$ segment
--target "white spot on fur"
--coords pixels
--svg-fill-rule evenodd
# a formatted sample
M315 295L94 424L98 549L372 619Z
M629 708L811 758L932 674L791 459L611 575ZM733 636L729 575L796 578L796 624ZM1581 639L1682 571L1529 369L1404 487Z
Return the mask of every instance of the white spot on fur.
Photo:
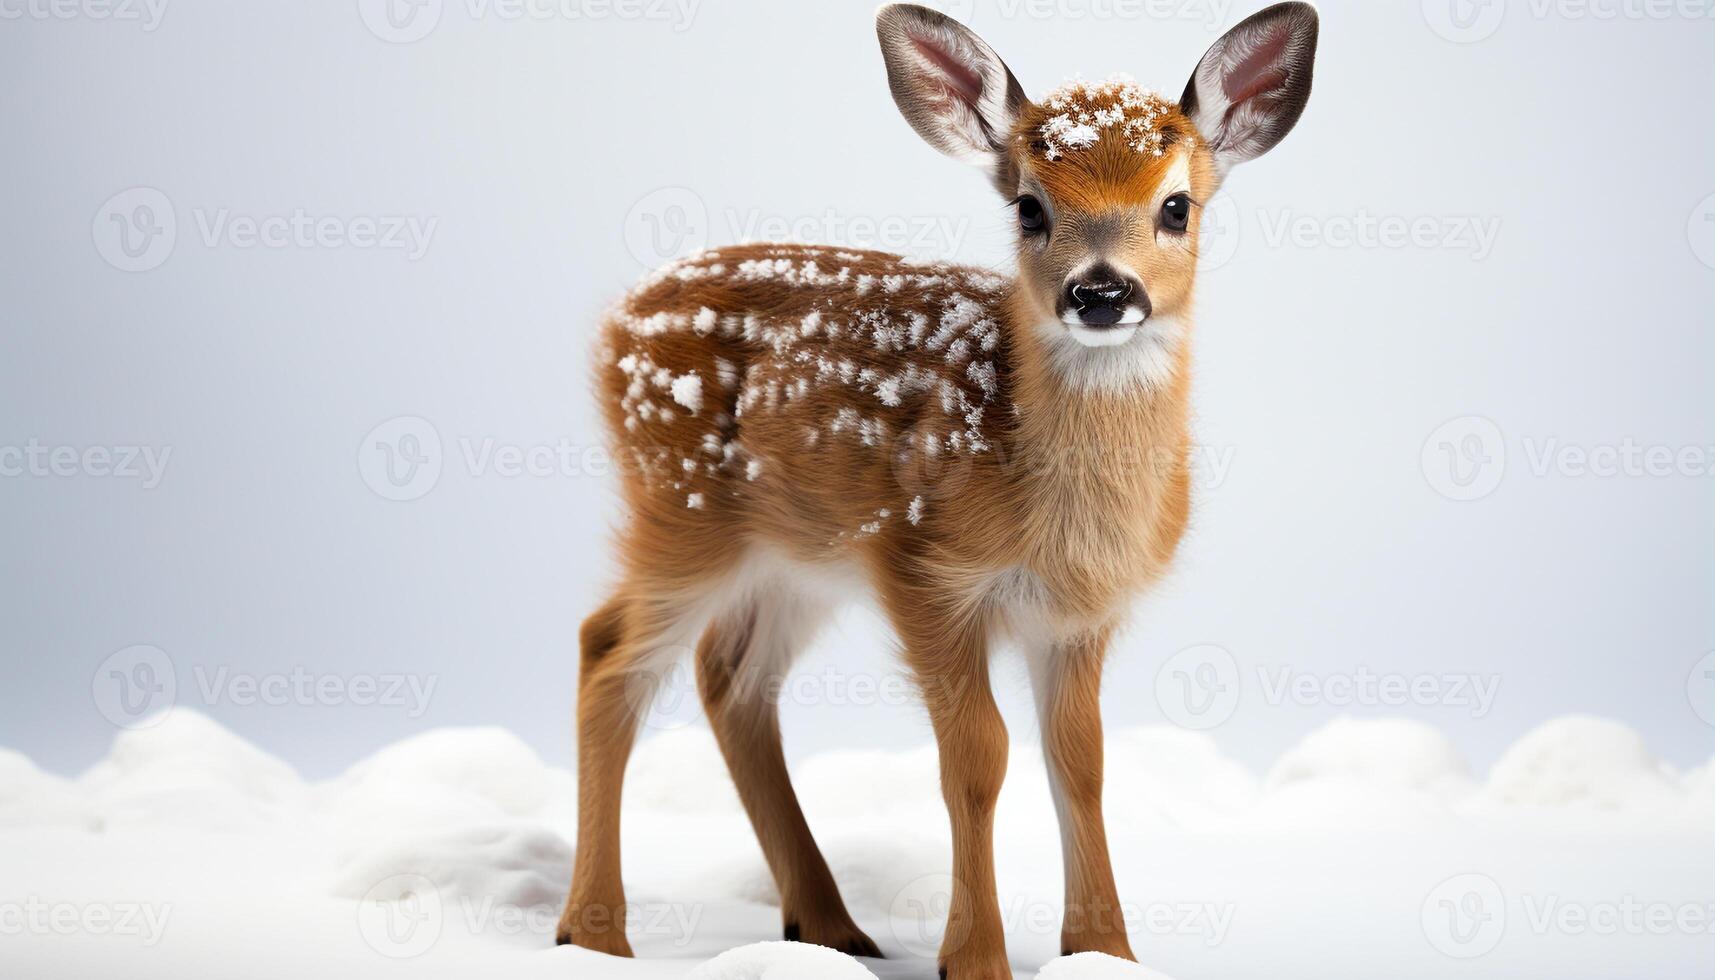
M892 377L881 382L876 391L878 397L886 406L897 406L901 404L900 391L900 378Z
M1158 125L1160 120L1173 106L1172 102L1158 93L1144 89L1128 76L1118 73L1104 82L1088 83L1081 80L1068 81L1049 93L1041 103L1053 113L1041 127L1040 134L1048 146L1047 157L1054 160L1065 152L1088 148L1098 143L1105 131L1115 131L1137 152L1160 156L1165 152L1165 137Z
M680 376L672 381L671 392L673 399L694 414L700 410L702 402L702 380L699 375L692 373Z
M723 389L731 390L736 386L738 379L736 368L731 362L723 358L715 358L715 366L717 379Z

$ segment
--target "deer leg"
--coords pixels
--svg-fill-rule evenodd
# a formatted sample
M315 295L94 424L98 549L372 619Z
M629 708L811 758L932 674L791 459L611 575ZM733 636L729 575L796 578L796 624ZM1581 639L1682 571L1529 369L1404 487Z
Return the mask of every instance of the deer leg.
M1134 960L1112 872L1102 808L1103 740L1099 701L1102 666L1107 637L1106 633L1061 644L1032 658L1032 681L1036 691L1045 758L1060 822L1065 876L1065 903L1061 945L1063 955L1092 951Z
M1009 738L989 684L986 638L979 626L951 619L926 624L921 605L896 612L892 619L906 645L906 657L918 677L938 745L942 790L950 820L953 850L953 877L948 919L939 955L942 976L948 980L1009 980L1013 976L1007 957L996 887L993 848L994 811L1005 776Z
M716 620L705 633L697 651L698 684L708 718L780 893L785 939L822 945L856 956L881 957L878 947L851 919L826 862L809 829L792 786L781 744L776 690L790 662L808 640L821 611L786 598L769 598L750 603L742 610Z
M556 932L556 941L618 956L633 955L625 932L626 911L620 864L620 812L623 775L642 719L655 688L650 673L659 670L671 644L655 641L665 633L646 619L670 620L672 614L615 598L584 622L580 633L581 655L577 713L578 771L578 835L570 894Z

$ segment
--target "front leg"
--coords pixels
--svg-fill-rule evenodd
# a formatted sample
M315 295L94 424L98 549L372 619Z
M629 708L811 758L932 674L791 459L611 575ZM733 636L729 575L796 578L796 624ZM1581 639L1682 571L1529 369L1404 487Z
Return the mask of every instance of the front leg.
M1032 653L1031 670L1038 706L1046 762L1060 822L1065 876L1065 910L1061 941L1063 955L1094 951L1134 961L1112 871L1102 810L1103 738L1099 701L1102 666L1110 630L1105 629Z
M942 788L950 819L953 849L953 884L948 919L939 955L941 976L947 980L1011 980L996 889L993 850L993 813L1005 775L1008 753L1007 732L989 685L986 638L979 624L926 611L927 603L909 602L889 611L904 644L907 661L919 679L938 745Z

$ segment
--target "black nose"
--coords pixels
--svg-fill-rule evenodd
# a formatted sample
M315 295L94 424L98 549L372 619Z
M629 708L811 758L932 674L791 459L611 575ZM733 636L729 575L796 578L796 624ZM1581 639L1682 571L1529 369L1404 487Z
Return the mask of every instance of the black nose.
M1061 304L1060 314L1075 313L1083 325L1100 327L1118 324L1130 307L1136 307L1146 319L1152 312L1150 301L1142 286L1133 277L1122 274L1106 263L1101 262L1068 282Z
M1131 284L1120 279L1104 277L1072 282L1068 287L1068 297L1072 306L1080 310L1090 310L1105 307L1121 307L1131 295L1132 289Z

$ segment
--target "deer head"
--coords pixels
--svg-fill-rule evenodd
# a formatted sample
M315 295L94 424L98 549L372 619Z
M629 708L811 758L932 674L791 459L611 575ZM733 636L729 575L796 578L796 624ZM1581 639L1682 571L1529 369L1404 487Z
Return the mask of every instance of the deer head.
M1271 149L1293 128L1309 98L1318 28L1316 11L1306 3L1278 3L1244 20L1216 42L1200 60L1177 103L1120 76L1101 83L1067 82L1034 103L995 51L971 30L932 9L906 4L885 5L878 13L878 29L893 97L908 122L934 148L984 168L998 191L1016 207L1018 284L1020 347L1039 350L1069 377L1103 385L1158 381L1165 353L1178 343L1187 322L1194 283L1201 212L1231 167Z

